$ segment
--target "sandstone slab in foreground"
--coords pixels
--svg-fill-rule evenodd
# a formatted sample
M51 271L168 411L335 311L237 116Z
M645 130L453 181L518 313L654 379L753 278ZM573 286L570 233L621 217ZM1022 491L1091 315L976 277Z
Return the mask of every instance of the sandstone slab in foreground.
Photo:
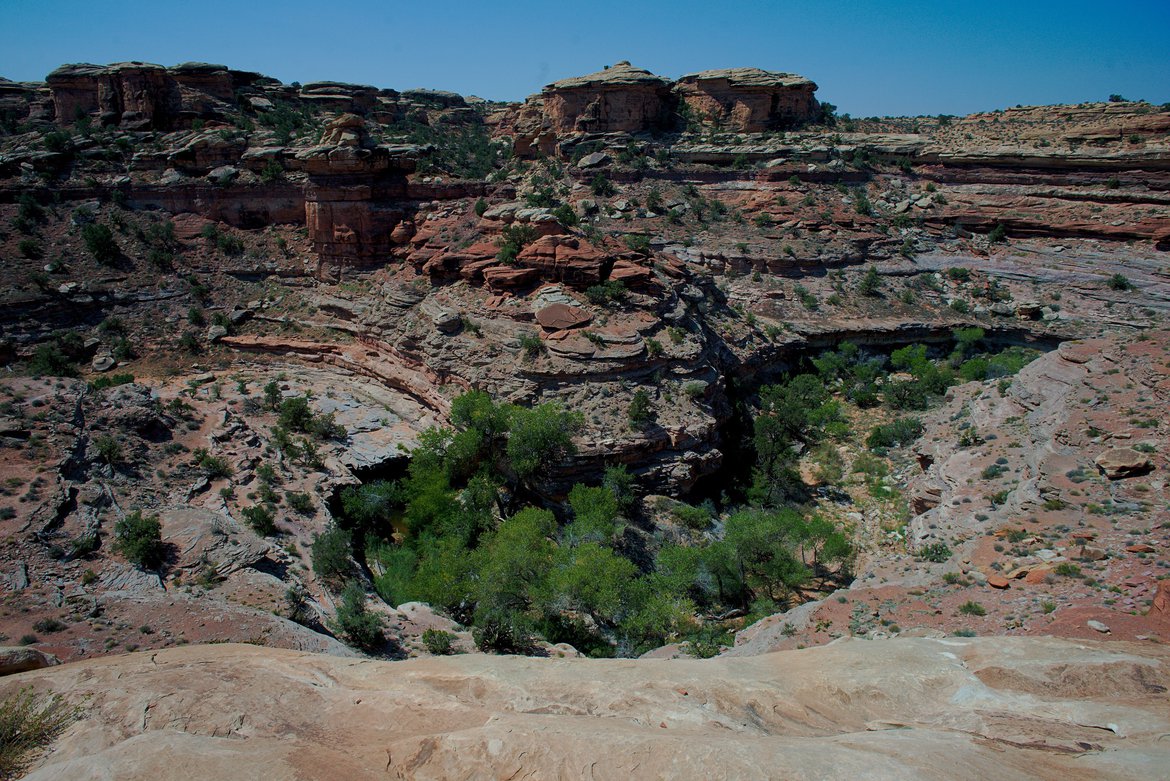
M505 778L1066 779L1148 779L1170 767L1170 714L1165 707L1170 675L1170 651L1152 645L1079 643L1049 638L904 638L882 641L848 641L811 649L704 661L545 659L475 655L394 662L364 661L242 645L195 646L106 658L21 674L5 680L5 691L30 684L88 702L88 717L72 727L32 773L30 779L268 779Z

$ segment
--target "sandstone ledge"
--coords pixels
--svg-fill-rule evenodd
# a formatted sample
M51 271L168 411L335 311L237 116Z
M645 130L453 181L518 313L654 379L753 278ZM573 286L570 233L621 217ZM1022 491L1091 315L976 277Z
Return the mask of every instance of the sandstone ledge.
M545 659L475 655L396 662L361 661L242 645L194 646L101 659L21 674L6 684L52 688L87 704L89 716L71 728L28 778L255 779L483 778L487 777L929 779L1148 778L1170 762L1170 748L1157 738L1170 730L1164 704L1170 653L1157 646L1079 643L1047 638L907 639L844 642L807 650L701 661Z

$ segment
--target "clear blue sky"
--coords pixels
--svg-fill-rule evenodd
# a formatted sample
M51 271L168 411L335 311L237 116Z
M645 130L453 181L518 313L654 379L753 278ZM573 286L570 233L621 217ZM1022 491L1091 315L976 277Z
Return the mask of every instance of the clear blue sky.
M0 75L17 80L39 80L60 63L141 60L169 65L196 59L262 72L284 81L339 80L400 89L423 86L502 100L520 99L555 79L591 72L623 58L670 78L701 69L749 65L804 74L820 84L819 97L854 115L964 113L1016 105L1104 100L1111 92L1161 103L1170 101L1170 0L1094 2L1030 0L878 0L713 2L675 1L513 2L506 0L401 2L294 0L278 3L212 0L129 2L122 0L0 0Z

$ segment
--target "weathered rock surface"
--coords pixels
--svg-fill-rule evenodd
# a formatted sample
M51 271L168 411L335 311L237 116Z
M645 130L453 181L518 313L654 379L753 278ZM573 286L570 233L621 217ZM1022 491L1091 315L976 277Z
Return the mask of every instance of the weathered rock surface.
M1170 760L1162 737L1170 728L1163 700L1170 681L1170 656L1161 646L1076 643L1051 639L914 639L848 642L745 659L625 661L464 656L396 663L370 662L237 645L189 647L94 660L20 675L6 684L57 690L86 705L88 716L71 727L27 777L32 781L61 778L240 779L336 779L534 777L588 778L989 779L1145 779L1157 776Z
M668 80L631 65L628 61L623 61L596 73L565 79L551 84L543 89L544 113L554 133L591 132L638 132L667 126L670 121L670 84Z
M800 124L816 118L820 108L813 95L818 86L810 80L794 74L765 71L757 68L733 68L705 71L684 76L676 83L675 90L699 124L718 125L735 131L753 133Z

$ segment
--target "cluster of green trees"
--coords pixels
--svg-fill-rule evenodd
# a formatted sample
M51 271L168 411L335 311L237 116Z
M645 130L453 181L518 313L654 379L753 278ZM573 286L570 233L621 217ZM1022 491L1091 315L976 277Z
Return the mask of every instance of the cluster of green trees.
M541 506L534 490L548 470L574 451L572 436L581 424L580 416L550 402L529 409L495 403L486 393L473 391L453 401L451 430L428 430L412 456L405 478L394 482L374 481L341 493L341 527L328 531L314 547L314 568L341 588L349 576L349 551L369 565L378 592L389 604L424 600L471 627L478 646L489 651L524 653L541 636L552 642L568 642L594 655L634 654L701 630L700 615L769 610L819 578L836 576L851 554L846 537L830 523L787 506L745 507L720 522L694 507L696 533L689 544L668 543L627 529L639 523L631 476L623 467L608 468L600 485L575 485L563 504Z

